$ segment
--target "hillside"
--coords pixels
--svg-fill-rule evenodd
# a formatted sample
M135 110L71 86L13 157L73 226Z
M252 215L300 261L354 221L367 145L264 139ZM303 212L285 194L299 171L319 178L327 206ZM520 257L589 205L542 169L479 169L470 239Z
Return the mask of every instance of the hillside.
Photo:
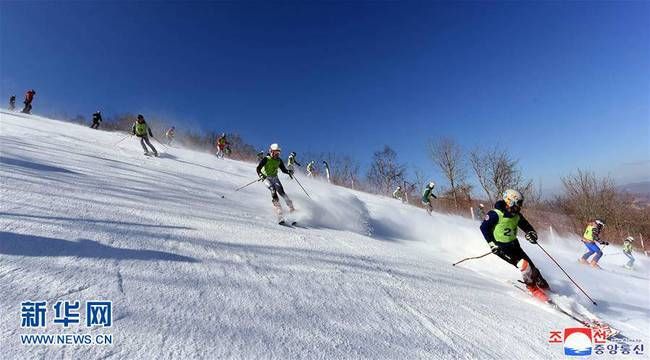
M430 217L422 210L390 199L354 191L298 176L313 199L308 199L294 181L281 177L298 210L294 218L304 227L289 228L276 225L268 190L258 183L236 193L233 189L256 178L254 164L218 159L209 154L159 146L160 158L143 157L139 143L131 137L116 145L126 134L105 132L55 120L4 112L0 112L0 307L0 344L5 359L44 358L107 359L200 358L363 359L463 358L536 359L563 358L561 348L548 343L549 331L577 325L574 321L534 301L507 283L519 278L518 270L492 255L453 267L452 262L489 251L475 221L439 214ZM538 248L523 241L523 245L557 293L554 299L580 312L600 317L634 338L650 346L650 263L637 254L637 269L633 273L621 268L625 258L617 247L606 248L602 272L576 263L583 249L577 238L553 238L542 232L541 243L600 305L592 306ZM50 324L44 329L21 329L21 301L112 300L113 324L109 329ZM115 343L101 346L21 346L20 333L112 333ZM268 139L287 147L284 139Z

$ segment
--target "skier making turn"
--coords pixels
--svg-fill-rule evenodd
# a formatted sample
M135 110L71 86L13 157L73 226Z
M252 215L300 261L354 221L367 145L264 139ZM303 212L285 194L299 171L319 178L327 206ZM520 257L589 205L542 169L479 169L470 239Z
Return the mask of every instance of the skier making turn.
M516 190L509 189L504 192L502 200L496 202L493 210L489 211L481 225L480 229L492 252L504 260L516 267L521 271L524 283L532 295L545 302L549 299L544 290L550 287L528 256L521 247L517 238L518 227L524 231L526 240L533 244L537 243L537 234L532 226L521 213L524 197Z
M597 243L604 245L609 245L609 243L600 239L600 235L605 225L604 220L597 219L588 224L583 235L583 239L582 240L588 250L579 260L580 263L589 264L595 268L600 268L598 262L603 254ZM589 257L594 254L595 254L591 261L589 263Z
M271 192L272 202L278 216L278 220L280 224L284 224L283 213L278 194L285 200L290 212L294 211L293 203L285 192L278 176L278 169L293 178L293 170L287 169L284 164L283 160L280 157L281 147L276 143L270 145L269 154L260 161L256 169L257 174Z
M432 204L432 200L438 198L432 193L434 186L435 188L435 184L434 182L430 182L425 188L423 192L422 198L421 200L428 214L431 215L433 208Z

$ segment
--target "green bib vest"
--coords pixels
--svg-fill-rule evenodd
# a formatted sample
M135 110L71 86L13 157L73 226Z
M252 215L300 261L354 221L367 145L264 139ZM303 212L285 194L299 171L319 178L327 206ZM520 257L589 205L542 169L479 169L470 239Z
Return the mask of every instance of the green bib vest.
M266 156L267 160L265 165L264 166L261 171L264 175L268 177L271 176L275 177L278 173L278 171L281 161L279 158L277 159L272 158L271 156Z
M517 239L517 234L520 217L519 215L515 215L514 217L508 218L505 217L503 212L497 209L492 210L497 214L499 218L499 222L495 227L493 231L493 235L496 241L502 243L509 243Z
M147 125L146 123L142 123L136 122L135 127L135 131L136 135L141 136L143 136L147 134Z
M592 225L588 225L583 235L584 238L590 241L593 241L593 232L594 226Z

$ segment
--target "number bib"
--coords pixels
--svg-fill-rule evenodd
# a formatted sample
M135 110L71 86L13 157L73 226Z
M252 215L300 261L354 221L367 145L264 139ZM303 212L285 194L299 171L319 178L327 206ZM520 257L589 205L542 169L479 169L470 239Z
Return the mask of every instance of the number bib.
M493 231L493 235L496 241L502 243L508 243L513 241L517 239L518 224L521 217L518 214L513 217L509 218L505 217L503 212L497 209L492 210L497 214L499 218L499 222L495 227Z

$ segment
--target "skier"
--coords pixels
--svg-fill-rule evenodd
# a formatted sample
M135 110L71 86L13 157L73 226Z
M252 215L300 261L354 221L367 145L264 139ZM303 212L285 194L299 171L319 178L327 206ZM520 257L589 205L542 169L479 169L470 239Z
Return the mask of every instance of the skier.
M17 96L13 95L10 97L8 110L13 111L15 110L16 97Z
M604 221L597 219L588 224L584 233L582 240L588 250L580 259L579 257L579 262L583 264L589 264L595 268L600 268L598 262L603 254L600 248L596 243L603 245L609 245L609 243L600 239L600 234L605 225ZM594 254L596 254L590 262L588 261L589 257Z
M35 90L31 89L26 92L25 97L24 103L25 105L24 110L23 108L22 113L31 114L32 106L32 102L36 93Z
M548 284L530 259L521 247L517 238L518 227L525 231L525 239L536 245L538 236L534 229L521 213L524 197L516 190L508 189L503 194L502 200L496 202L493 210L489 211L481 225L480 229L492 252L501 258L519 269L528 290L536 297L544 301L549 300L543 289L549 289Z
M297 160L297 156L296 152L291 152L288 158L287 164L287 168L290 170L294 170L294 167L297 166L301 166L301 165Z
M91 128L96 129L98 129L99 126L102 121L101 113L99 110L93 114L92 117L93 125L92 123Z
M329 184L331 182L330 179L330 174L329 163L328 165L327 161L323 160L322 162L325 170L326 178Z
M422 199L421 198L422 203L425 207L428 214L431 215L433 208L432 204L432 200L437 198L433 193L432 191L435 186L435 182L430 182L425 188L423 192Z
M269 151L269 155L265 156L259 163L256 169L257 174L271 192L272 198L272 203L278 216L278 220L280 224L284 224L284 220L282 216L282 208L278 196L279 195L285 200L290 212L295 211L292 201L284 191L283 187L278 177L278 169L293 178L293 171L286 168L280 156L281 147L276 143L270 145Z
M226 154L227 149L229 144L226 138L226 134L222 133L216 140L215 144L217 148L217 151L216 156L219 158L223 158Z
M401 186L397 186L397 187L393 193L392 192L393 198L400 200L404 203L406 202L405 197L405 193Z
M486 214L485 211L484 204L480 203L478 208L477 211L477 216L479 220L479 221L483 221L483 218L484 220Z
M137 121L133 124L132 133L138 137L140 137L140 141L141 145L145 152L144 155L151 155L145 143L152 149L154 156L158 157L158 153L154 146L153 146L149 140L149 136L154 137L151 128L146 124L144 117L140 113L137 117Z
M262 160L266 155L264 151L261 151L257 153L257 158L258 162Z
M165 134L165 136L167 140L167 145L170 146L171 146L175 136L175 126L173 126L167 130Z
M313 160L309 162L306 168L308 177L315 177L316 174L315 161Z
M630 259L624 267L630 270L632 270L632 269L635 259L632 253L632 244L634 240L634 238L630 236L629 236L624 240L623 249L623 253Z

